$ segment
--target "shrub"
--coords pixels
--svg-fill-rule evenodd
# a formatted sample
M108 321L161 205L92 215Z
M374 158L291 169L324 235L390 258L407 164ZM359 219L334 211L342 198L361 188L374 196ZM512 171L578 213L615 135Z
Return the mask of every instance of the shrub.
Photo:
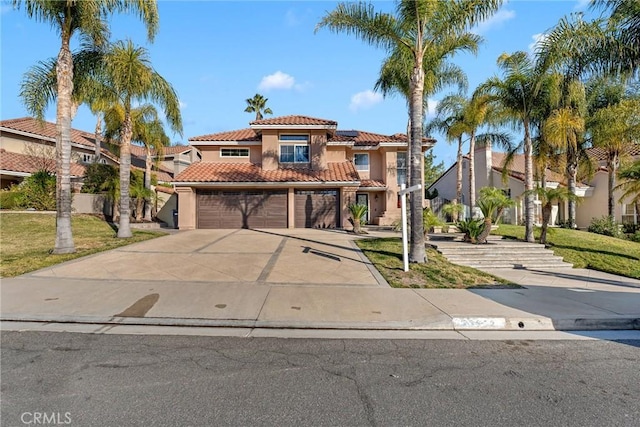
M56 177L47 171L41 170L24 179L18 187L17 193L15 197L16 207L23 209L48 210L56 210Z
M465 234L464 240L469 242L476 243L478 238L484 229L485 224L483 219L466 219L468 220L457 221L456 225L460 232Z
M588 231L594 233L618 238L622 237L622 233L619 224L615 221L613 217L609 216L604 216L600 218L594 218L591 222L588 228Z
M442 220L429 208L425 208L423 211L423 225L425 233L430 232L434 228L432 227L441 226L444 224Z
M17 206L17 199L19 196L19 187L15 185L12 185L11 188L4 190L0 190L0 209L15 209Z
M634 233L636 234L633 234L629 235L629 240L633 241L634 242L640 243L640 230L639 230Z
M623 233L628 234L633 234L639 231L640 231L640 224L627 223L622 225L622 229Z
M117 168L110 165L98 163L94 163L86 166L84 181L81 192L84 193L96 194L105 191L105 183L115 179L119 179L119 173Z

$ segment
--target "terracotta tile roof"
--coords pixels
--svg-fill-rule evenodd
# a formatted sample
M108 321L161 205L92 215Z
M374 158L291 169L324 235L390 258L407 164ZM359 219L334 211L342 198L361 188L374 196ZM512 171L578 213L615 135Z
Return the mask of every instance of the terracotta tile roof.
M246 141L246 142L261 141L260 137L253 129L247 128L249 129L244 129L224 132L212 134L205 135L189 138L189 141L237 141L241 142Z
M329 143L352 143L356 146L375 146L382 142L388 142L407 143L408 139L406 135L401 133L397 133L393 135L384 135L370 132L355 130L337 130L328 140ZM423 143L435 142L435 139L431 138L423 138Z
M588 156L589 156L595 160L600 161L606 161L608 157L606 149L599 147L588 148L587 152ZM626 154L633 156L640 156L640 144L632 144L628 149Z
M29 117L22 117L24 118L19 118L0 121L0 127L2 127L36 135L38 136L55 140L56 136L56 124L49 122L39 122L37 119ZM74 143L90 147L94 147L94 134L71 128L71 141Z
M155 187L155 191L158 192L169 194L174 194L175 192L176 191L172 188L161 186L159 185Z
M0 149L0 169L6 171L26 173L34 173L43 168L53 173L55 172L56 164L55 159L48 159L16 153L8 152L4 149ZM70 168L71 176L78 177L84 176L85 170L85 166L77 163L71 163Z
M520 180L524 181L525 175L525 168L524 155L520 154L516 154L513 158L513 160L509 168L509 175ZM492 152L492 168L498 172L502 172L504 168L504 161L506 157L506 153ZM550 169L547 169L546 174L547 181L557 182L566 184L566 178L562 175Z
M299 115L288 115L290 116L285 116L256 120L249 123L253 126L258 125L256 126L266 125L270 126L275 125L281 125L285 126L290 125L310 125L315 126L319 125L326 126L337 126L337 122L335 121L311 117Z
M373 188L386 188L387 186L384 182L376 180L361 180L360 187Z
M258 165L247 163L242 164L199 162L191 165L175 178L174 182L226 182L230 183L245 182L283 182L359 182L359 177L352 162L346 162L327 163L328 169L323 171L315 171L307 169L279 169L271 171L265 171Z
M177 145L175 146L163 147L163 155L173 155L181 153L187 151L192 148L190 145ZM140 157L146 157L146 147L135 144L131 144L131 154ZM158 150L152 149L151 154L155 156Z
M173 177L168 173L164 171L159 171L153 170L151 175L155 175L157 180L160 182L171 182L173 181Z

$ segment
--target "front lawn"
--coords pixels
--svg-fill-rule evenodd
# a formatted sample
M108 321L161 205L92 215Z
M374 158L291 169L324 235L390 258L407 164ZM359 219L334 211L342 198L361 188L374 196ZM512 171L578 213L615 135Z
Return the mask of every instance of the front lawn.
M402 243L400 238L383 238L379 239L363 239L356 242L368 258L392 287L401 288L436 288L509 287L520 287L504 280L472 268L453 264L447 261L442 255L432 248L427 248L428 262L423 264L410 264L408 273L403 271L402 250Z
M133 230L133 237L128 239L118 239L115 232L108 223L93 216L87 215L73 215L72 220L72 229L76 252L72 254L58 255L50 254L55 242L55 214L6 212L1 212L0 217L0 248L1 252L0 277L12 277L62 262L99 252L165 235L165 232Z
M630 241L578 230L559 228L550 228L547 237L547 244L553 251L555 255L562 256L565 261L573 263L575 268L587 268L615 274L628 277L640 279L640 243ZM492 233L512 238L524 240L524 226L506 225L501 225ZM535 237L539 239L539 230L536 230Z

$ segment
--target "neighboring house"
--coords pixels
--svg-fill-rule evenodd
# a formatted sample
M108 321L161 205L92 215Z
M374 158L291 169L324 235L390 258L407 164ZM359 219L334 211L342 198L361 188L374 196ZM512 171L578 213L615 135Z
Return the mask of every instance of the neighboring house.
M493 152L490 144L486 145L479 144L476 148L474 170L477 190L483 187L491 186L503 189L509 197L517 201L515 208L505 210L504 222L518 224L524 222L524 155L516 154L512 163L506 171L504 167L505 153ZM589 156L598 162L598 168L592 179L587 182L577 182L576 193L579 198L576 214L576 223L579 228L587 228L592 219L607 216L608 178L608 171L606 167L606 156L602 149L589 149ZM456 165L455 163L428 188L429 192L438 189L438 198L433 202L434 209L437 213L442 205L456 198ZM620 194L615 194L615 219L619 222L637 222L633 204L619 203ZM469 173L469 157L464 155L462 163L463 173L462 202L467 208L464 216L469 217ZM550 169L546 169L547 188L555 188L568 185L565 176ZM565 201L555 204L552 209L551 226L567 219L568 205ZM536 198L534 219L537 224L541 224L541 203ZM635 146L631 152L632 157L640 158L640 146ZM508 175L505 183L502 178L503 170Z
M47 121L42 122L30 117L19 118L0 121L0 146L2 150L0 157L0 168L1 188L6 188L12 184L20 183L25 177L38 170L43 168L55 173L55 151L56 125ZM94 135L72 128L71 133L71 172L72 182L78 185L84 174L84 164L93 162L95 151ZM100 160L104 163L115 164L116 160L105 152L105 156Z
M340 131L335 121L296 115L251 121L249 128L189 138L190 143L200 151L203 161L194 163L174 178L173 184L178 195L178 221L180 229L211 228L350 228L348 205L355 203L365 204L369 207L367 222L387 226L400 217L398 193L401 184L407 182L407 136L399 134L389 136L354 130ZM423 152L432 147L436 140L424 139Z
M56 124L45 121L41 122L34 118L28 117L0 121L0 146L2 151L0 158L0 168L1 188L6 188L11 185L21 182L23 178L40 169L44 168L55 174L56 165L55 152ZM154 173L159 182L170 183L174 176L186 168L190 163L199 159L199 152L191 146L178 145L165 148L158 165L153 164ZM95 134L71 128L71 135L71 175L77 191L85 171L84 165L92 163L95 157ZM132 165L134 169L145 171L146 149L132 144ZM119 162L117 155L110 152L102 147L100 162L117 166ZM153 153L154 162L157 158L157 154Z

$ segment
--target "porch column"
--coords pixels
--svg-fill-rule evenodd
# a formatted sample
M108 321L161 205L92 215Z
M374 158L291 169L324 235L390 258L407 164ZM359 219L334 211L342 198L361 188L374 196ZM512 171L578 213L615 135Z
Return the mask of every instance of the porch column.
M287 227L290 229L295 228L295 197L294 188L288 188L287 199Z

